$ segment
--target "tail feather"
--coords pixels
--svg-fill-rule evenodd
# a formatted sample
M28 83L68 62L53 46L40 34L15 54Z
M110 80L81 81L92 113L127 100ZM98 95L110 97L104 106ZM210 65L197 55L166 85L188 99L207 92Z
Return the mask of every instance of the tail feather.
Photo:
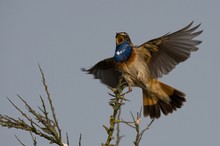
M177 90L172 87L165 84L161 82L159 82L160 84L161 90L166 93L169 98L170 98L169 101L165 100L162 100L162 98L157 96L156 94L148 94L147 91L143 90L143 98L144 112L144 116L150 116L150 118L159 118L161 114L161 110L164 115L168 115L168 114L173 112L174 111L178 108L180 108L183 106L183 102L185 102L186 101L185 96L185 94L180 91Z
M181 108L183 106L183 102L185 102L186 101L185 96L185 94L177 90L174 90L173 94L169 96L171 100L171 103L170 103L175 111L176 109L177 108Z
M152 98L145 96L148 95L143 93L143 95L145 95L144 99L143 97L144 104L143 102L144 106L144 114L145 118L147 116L153 117L152 118L154 117L159 118L160 116L160 108L158 104L158 101L154 98Z
M162 111L164 115L168 115L168 114L173 112L173 108L172 105L169 104L165 102L161 102L161 101L157 103L159 104L161 111Z

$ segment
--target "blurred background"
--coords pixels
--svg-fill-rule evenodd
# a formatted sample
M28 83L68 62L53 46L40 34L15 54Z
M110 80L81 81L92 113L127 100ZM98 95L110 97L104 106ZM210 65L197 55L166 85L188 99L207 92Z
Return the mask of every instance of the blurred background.
M200 29L205 30L197 39L204 41L199 46L200 50L192 54L190 59L179 65L168 75L164 76L161 80L166 83L173 86L187 94L187 101L181 109L168 116L163 116L157 120L153 124L143 137L140 145L152 145L156 146L167 145L173 146L200 145L211 145L216 146L220 144L220 111L219 84L220 80L219 55L220 51L219 46L220 21L219 16L220 12L219 7L220 1L190 0L179 1L173 0L141 0L137 1L129 0L113 1L101 0L68 0L64 1L56 0L40 0L36 1L14 0L1 0L0 5L0 113L16 117L21 116L10 104L5 97L9 97L25 111L24 105L17 99L16 94L20 95L34 107L41 105L39 95L45 96L38 67L38 62L43 68L59 121L64 136L68 132L71 145L78 145L79 134L82 133L82 146L99 145L106 140L107 135L102 125L107 125L111 109L108 102L111 97L106 93L110 90L92 77L80 71L82 67L90 67L102 59L113 56L115 48L115 32L126 31L130 36L133 43L139 45L146 41L177 30L185 26L194 20L194 26L202 22ZM15 146L20 145L13 135L15 134L27 145L32 145L32 140L28 133L14 129L0 128L0 135L1 145ZM130 111L137 113L142 105L141 89L135 89L126 96L130 101L124 107L122 117L126 120L131 120ZM121 134L126 136L121 140L121 145L131 145L135 138L135 130L123 125ZM49 145L48 141L37 137L38 145ZM150 118L143 118L141 124L143 128L150 122Z

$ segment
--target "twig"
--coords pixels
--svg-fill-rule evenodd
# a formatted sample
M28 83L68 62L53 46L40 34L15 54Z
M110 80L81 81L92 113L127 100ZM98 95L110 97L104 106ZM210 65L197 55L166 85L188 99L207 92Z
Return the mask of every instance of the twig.
M82 134L80 132L79 142L79 146L81 146L81 144Z
M33 146L37 146L36 136L35 138L32 133L31 131L30 134L32 138L33 142Z
M67 131L66 133L67 145L69 146L69 139Z
M47 96L50 106L50 108L52 113L53 119L55 123L55 127L57 128L58 132L58 134L54 135L57 140L57 141L61 141L62 137L61 136L61 130L59 126L58 121L56 117L55 110L53 105L52 102L48 88L48 86L47 86L43 71L40 65L38 64L41 74L42 78L42 82L46 92Z
M108 135L107 139L106 140L105 144L101 144L104 146L108 146L112 145L110 144L113 139L114 139L113 134L115 129L114 129L116 124L120 122L120 120L118 120L117 116L119 113L121 106L124 104L123 101L127 101L126 100L122 94L123 89L127 86L123 84L122 83L120 87L120 84L117 89L113 89L112 92L113 90L114 95L110 93L108 94L116 98L112 99L111 100L109 103L110 107L111 106L113 110L112 116L111 114L109 121L110 126L108 127L104 125L103 126L105 129ZM119 139L118 139L119 141L117 142L121 141L119 140L120 138L118 137Z
M119 144L121 140L124 136L123 134L121 137L120 132L120 122L117 122L116 132L117 130L116 137L116 142L115 146L119 146ZM123 109L120 108L118 113L117 120L118 121L120 121L121 115L121 110Z
M36 136L35 138L31 132L30 133L31 137L33 141L33 146L37 146ZM19 142L22 146L27 146L16 136L18 135L14 135L15 137Z
M141 136L142 138L142 136L146 130L148 130L154 121L156 119L152 119L150 123L142 130L140 134Z
M134 142L133 142L135 146L139 146L139 144L145 131L149 129L151 125L154 121L154 119L152 119L150 123L142 130L140 130L141 117L141 113L142 109L141 107L140 112L138 112L136 118L134 116L132 112L130 112L133 120L133 122L120 121L123 123L124 123L129 126L135 129L136 133L136 137Z
M19 142L22 146L27 146L23 143L22 142L16 135L15 135L14 134L15 137Z
M48 90L48 87L43 72L39 64L39 69L41 73L42 82L46 93L48 102L49 102L51 114L52 114L52 118L49 117L49 113L46 107L46 105L42 97L43 96L39 96L42 104L40 108L38 105L38 109L42 112L39 113L34 110L20 95L16 95L23 103L27 109L30 115L27 114L23 111L7 97L8 100L12 105L22 116L22 117L16 119L7 115L4 115L0 114L0 125L3 127L14 128L27 131L31 134L34 146L38 145L37 144L36 139L32 134L33 133L50 141L50 143L54 143L60 146L64 146L64 145L63 141L62 143L61 130L59 126L58 121L56 117L55 111L50 94ZM68 144L69 146L69 141L67 137ZM16 137L19 141L21 144L21 141Z

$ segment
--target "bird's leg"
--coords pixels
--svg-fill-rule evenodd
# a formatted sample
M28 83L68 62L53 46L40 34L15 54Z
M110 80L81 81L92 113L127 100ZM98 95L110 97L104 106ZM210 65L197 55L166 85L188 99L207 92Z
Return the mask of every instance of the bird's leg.
M116 97L116 95L114 95L114 94L120 94L120 97L123 98L124 98L124 95L127 94L132 91L132 86L130 85L129 84L122 76L119 80L119 83L116 88L108 86L109 89L114 93L113 95L112 93L110 93L108 92L109 95L113 97ZM123 89L126 87L128 86L128 91L127 91L124 93L122 93ZM116 100L114 99L116 98L112 99L110 100Z
M117 88L122 89L124 89L127 85L128 87L128 84L126 80L121 76L119 80L119 85L118 83Z
M132 92L132 88L130 84L128 86L128 91L127 91L124 93L120 95L123 96L131 92Z
M121 77L120 76L119 83L115 88L113 87L108 86L108 87L113 93L118 94L116 93L120 94L121 94L121 93L126 86L128 85L126 81ZM109 95L113 97L117 97L111 93L108 92Z
M117 90L116 88L113 88L109 86L108 87L111 91L115 93ZM113 97L115 97L115 95L114 95L109 92L108 93L109 95Z
M126 92L121 94L122 97L126 94L130 93L132 91L132 87L130 83L126 77L124 77L120 79L120 85L122 89L122 90L126 87L128 87L128 91L126 91Z

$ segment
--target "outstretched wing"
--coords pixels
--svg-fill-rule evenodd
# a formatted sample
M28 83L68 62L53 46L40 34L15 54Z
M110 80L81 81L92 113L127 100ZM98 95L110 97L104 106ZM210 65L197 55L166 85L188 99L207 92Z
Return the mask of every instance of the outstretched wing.
M116 88L119 83L120 78L122 74L117 70L116 69L114 63L114 58L112 58L114 57L103 60L99 62L91 68L87 70L88 69L82 69L82 71L85 71L90 74L93 74L95 79L100 79L103 84L104 82L104 84L113 88Z
M149 41L145 43L138 47L139 48L147 49L150 52L151 58L149 62L150 73L153 78L163 77L161 76L164 74L168 74L175 66L181 62L185 61L186 59L190 57L190 52L198 50L197 45L201 43L201 41L195 40L192 39L202 33L202 29L201 31L194 32L200 25L200 24L192 28L189 28L192 26L193 22L190 23L190 24L176 32L169 34L167 34L163 36Z

